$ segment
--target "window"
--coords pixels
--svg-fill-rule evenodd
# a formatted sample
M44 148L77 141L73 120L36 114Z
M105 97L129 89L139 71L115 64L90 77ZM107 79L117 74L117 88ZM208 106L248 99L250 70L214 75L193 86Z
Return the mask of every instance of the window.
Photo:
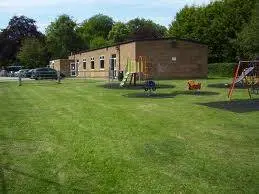
M83 59L83 68L85 71L86 67L86 59Z
M104 56L100 56L100 69L104 69Z
M91 69L94 69L94 57L91 57Z

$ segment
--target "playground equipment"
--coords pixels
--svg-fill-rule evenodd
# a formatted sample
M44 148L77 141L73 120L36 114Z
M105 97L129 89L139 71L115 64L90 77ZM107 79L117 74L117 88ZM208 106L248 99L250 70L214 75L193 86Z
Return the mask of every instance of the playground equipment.
M190 80L187 82L188 88L188 89L193 91L198 92L201 88L201 83L198 83L192 80Z
M127 59L127 63L124 70L124 76L122 82L121 80L120 86L122 87L126 86L128 80L130 79L129 84L130 85L132 84L132 80L135 86L137 84L137 78L140 85L142 80L147 81L152 79L152 66L149 62L148 58L144 56L140 56L136 61Z
M252 98L251 94L258 94L259 88L259 61L257 60L253 60L255 61L239 61L238 65L236 65L234 73L234 75L232 83L229 89L228 96L228 97L231 101L232 97L232 95L236 84L240 83L244 86L242 87L247 87L250 99Z
M148 97L153 91L156 91L156 83L154 82L155 81L149 80L145 82L144 88L145 92L147 92Z
M188 84L188 89L191 90L200 90L201 88L201 83L198 83L192 80L190 80L186 83Z

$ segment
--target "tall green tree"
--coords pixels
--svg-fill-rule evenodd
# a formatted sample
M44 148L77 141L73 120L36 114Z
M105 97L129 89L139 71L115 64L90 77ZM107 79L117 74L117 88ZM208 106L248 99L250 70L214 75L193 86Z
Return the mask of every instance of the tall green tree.
M32 19L29 18L25 16L14 16L14 17L10 19L8 26L4 29L2 31L0 34L0 66L2 65L6 65L8 64L16 61L17 52L18 52L21 46L22 41L26 38L34 37L37 38L42 38L45 36L37 30L36 22Z
M73 51L78 51L85 47L78 34L77 34L75 29L77 24L67 15L61 15L53 22L47 27L46 32L46 41L48 50L51 54L51 58L53 59L58 58L65 58Z
M112 29L109 33L108 38L111 42L115 43L122 42L128 39L129 37L130 31L127 25L121 22L117 22L117 24L116 22Z
M22 45L20 51L18 52L17 57L23 66L27 68L33 68L46 66L48 64L49 58L44 42L41 41L41 40L34 38L26 38L22 43Z
M258 0L253 11L252 17L250 22L244 26L243 30L238 34L238 37L236 41L236 45L238 49L238 55L243 58L254 59L255 57L259 57L259 10L259 2Z
M161 25L157 24L150 20L148 20L141 18L136 18L132 20L131 20L125 24L120 22L116 23L113 27L109 34L109 40L116 43L117 42L121 42L127 40L141 39L154 38L162 38L166 36L167 32L167 28Z
M169 32L170 36L174 36L184 38L189 38L198 40L203 42L209 45L209 61L214 62L233 61L235 58L237 53L237 49L235 45L235 40L237 39L237 35L242 29L244 25L250 21L253 9L255 4L255 0L224 0L220 1L214 1L206 6L185 6L176 16L170 27Z
M84 43L85 44L89 45L91 49L91 46L94 45L89 43L94 41L92 40L94 39L100 39L101 38L105 40L108 40L108 36L110 31L111 31L114 24L114 22L112 18L108 16L100 14L96 15L95 15L87 20L86 20L77 28L77 32L80 36ZM104 44L106 44L106 41L104 41Z
M165 37L167 31L166 27L157 24L150 20L146 20L142 18L136 18L132 20L130 20L127 24L128 28L130 32L129 35L129 39L137 39L154 38L161 38Z
M95 38L91 39L90 44L89 44L91 49L94 49L106 46L108 46L110 42L106 40L102 37L93 37Z

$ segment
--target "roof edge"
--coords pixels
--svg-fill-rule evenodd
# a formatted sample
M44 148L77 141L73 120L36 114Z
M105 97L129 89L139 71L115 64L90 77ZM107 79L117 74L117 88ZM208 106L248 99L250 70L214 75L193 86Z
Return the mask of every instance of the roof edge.
M98 50L99 50L112 47L118 46L131 43L134 42L151 41L167 40L178 41L182 41L194 43L202 45L206 45L207 47L207 44L203 43L203 42L191 39L187 39L174 37L168 37L166 38L153 38L137 39L131 40L115 43L117 44L112 44L105 46L93 49L90 49L77 52L72 52L73 54L68 56L71 56L79 54L93 51Z

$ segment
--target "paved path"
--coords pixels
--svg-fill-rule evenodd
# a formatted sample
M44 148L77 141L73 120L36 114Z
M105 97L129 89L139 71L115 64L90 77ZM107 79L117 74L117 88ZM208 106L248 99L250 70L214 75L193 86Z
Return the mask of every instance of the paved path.
M4 82L13 81L17 81L18 83L18 77L0 77L0 82ZM23 82L25 79L27 81L32 79L26 78L22 78Z

